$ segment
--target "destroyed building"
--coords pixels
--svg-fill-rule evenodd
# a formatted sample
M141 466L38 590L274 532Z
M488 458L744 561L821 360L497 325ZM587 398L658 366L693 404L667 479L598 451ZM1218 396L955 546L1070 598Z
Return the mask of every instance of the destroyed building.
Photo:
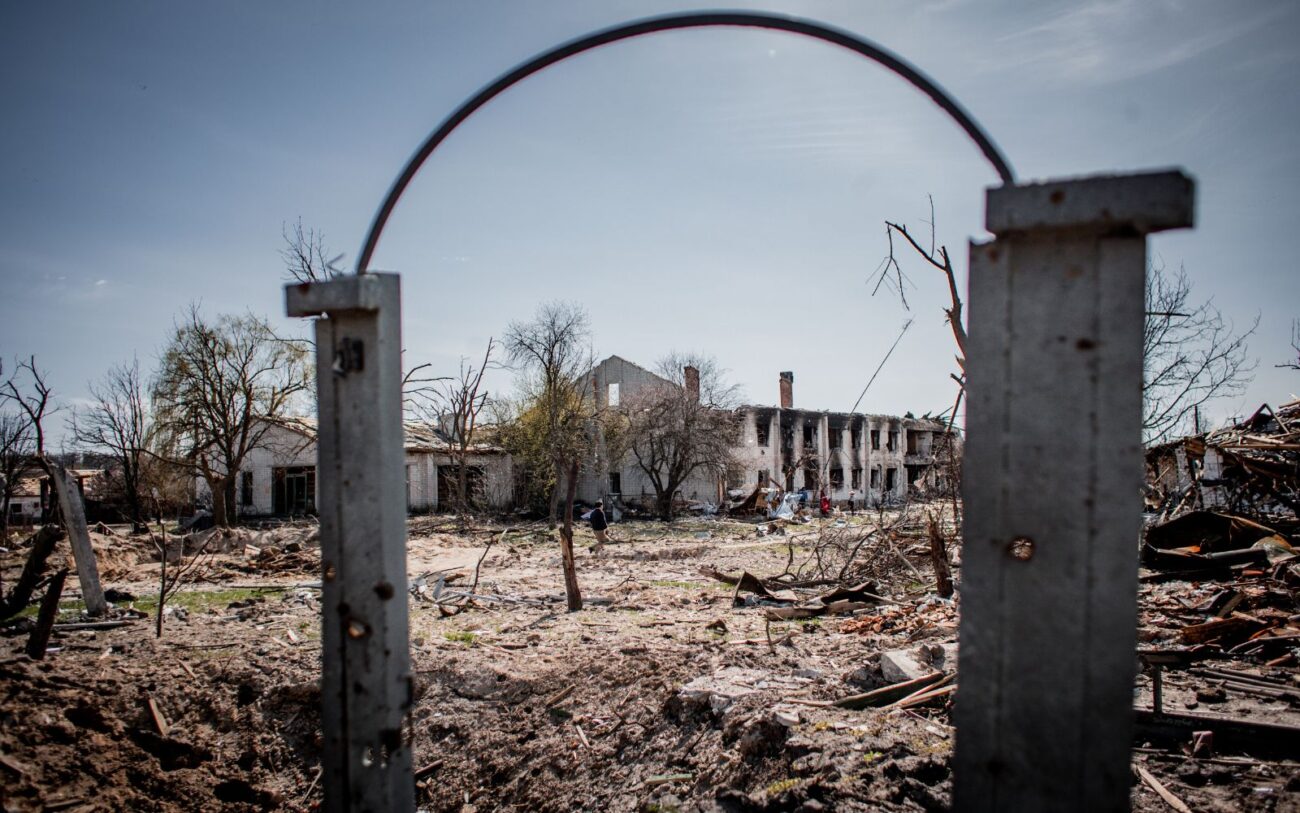
M731 473L725 478L695 476L680 489L681 500L721 504L731 490L770 486L790 492L807 488L814 496L825 490L834 504L846 503L852 493L859 504L874 505L902 502L912 490L923 492L946 488L949 477L935 462L949 444L957 445L956 437L943 422L931 419L794 408L792 372L781 372L778 406L746 405L737 409L741 427L739 443L733 452ZM580 478L578 498L589 503L606 496L630 504L647 501L655 493L643 471L632 461L615 467L600 453L599 463ZM592 368L591 379L598 407L615 407L647 387L669 384L663 377L614 354ZM684 378L688 386L697 381L688 370Z

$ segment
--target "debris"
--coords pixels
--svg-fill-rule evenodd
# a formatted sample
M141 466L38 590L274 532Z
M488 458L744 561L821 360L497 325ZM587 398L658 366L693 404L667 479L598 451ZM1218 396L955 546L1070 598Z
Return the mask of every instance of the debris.
M1139 765L1134 767L1141 779L1178 813L1192 813L1190 808L1171 792L1148 771Z
M945 678L944 673L936 671L925 675L863 693L843 698L834 702L835 706L848 709L858 709L888 705L915 693L919 690L929 689Z
M32 630L26 648L27 655L35 660L43 659L59 608L59 602L64 586L68 570L61 570L52 577L40 607L36 624Z
M159 735L165 738L169 736L170 728L158 704L152 695L147 695L146 700L147 706Z
M924 645L911 650L894 650L881 653L880 660L881 671L885 679L892 681L912 681L925 676L937 670L942 672L955 670L957 661L957 646L954 642L936 645Z

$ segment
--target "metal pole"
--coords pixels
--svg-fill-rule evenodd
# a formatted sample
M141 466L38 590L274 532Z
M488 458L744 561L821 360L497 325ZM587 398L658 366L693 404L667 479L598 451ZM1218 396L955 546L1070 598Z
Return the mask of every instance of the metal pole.
M988 191L986 225L997 240L971 247L968 431L963 482L965 509L960 660L961 690L956 704L955 811L1128 811L1136 651L1137 545L1141 522L1142 440L1142 350L1146 234L1192 224L1193 182L1178 171L1003 187Z
M319 438L317 475L322 561L323 638L322 713L323 740L322 775L326 812L410 813L415 807L409 741L404 729L413 694L408 639L404 461L401 397L399 276L392 274L366 274L286 287L286 307L289 316L324 316L316 321Z

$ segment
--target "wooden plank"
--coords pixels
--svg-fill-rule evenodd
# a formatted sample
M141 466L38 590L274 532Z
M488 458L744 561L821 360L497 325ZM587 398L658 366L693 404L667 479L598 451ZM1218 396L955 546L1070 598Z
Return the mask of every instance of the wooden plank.
M44 464L58 500L64 524L69 536L83 598L88 613L93 616L106 615L108 608L100 581L96 560L89 536L81 494L76 482L63 466L47 459Z

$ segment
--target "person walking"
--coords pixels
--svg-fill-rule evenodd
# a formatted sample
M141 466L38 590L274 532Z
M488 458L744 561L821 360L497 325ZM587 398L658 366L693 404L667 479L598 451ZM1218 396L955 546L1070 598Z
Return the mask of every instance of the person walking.
M855 504L856 490L850 490L848 498L848 513L851 515L855 515Z
M591 549L593 553L599 553L605 544L610 542L607 533L608 523L603 508L603 500L598 500L589 517L591 527L596 540Z
M829 517L831 510L831 502L828 494L824 491L822 491L819 500L819 509L822 517Z

